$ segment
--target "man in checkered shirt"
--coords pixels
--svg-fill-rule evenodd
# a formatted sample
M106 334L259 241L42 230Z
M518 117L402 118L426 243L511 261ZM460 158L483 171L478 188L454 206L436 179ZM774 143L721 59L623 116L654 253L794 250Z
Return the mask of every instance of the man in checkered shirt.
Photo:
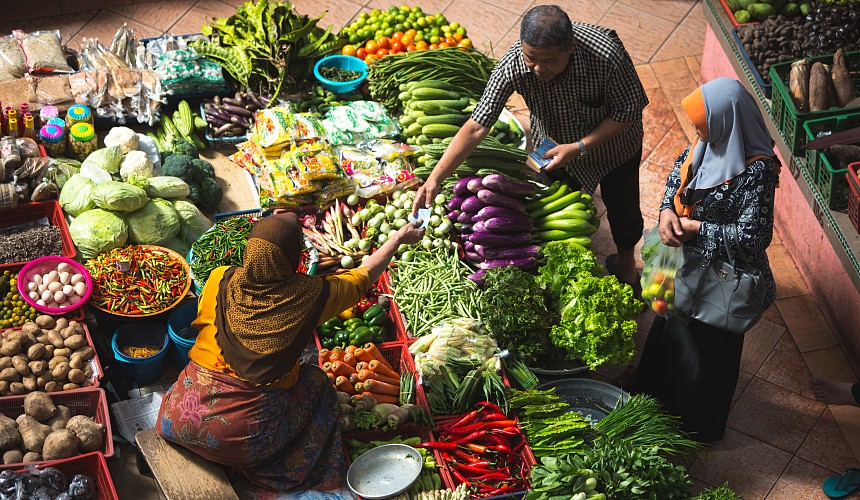
M572 23L562 9L554 5L541 5L533 8L524 16L520 30L520 39L501 59L493 70L487 86L471 117L456 135L416 197L414 208L431 205L442 181L462 163L488 133L514 90L522 95L530 111L533 142L537 147L547 136L559 144L544 156L553 159L543 170L550 179L564 179L574 188L593 192L599 184L618 253L607 258L607 269L638 291L638 276L635 268L634 247L642 235L643 221L639 206L639 171L643 138L642 111L648 100L629 55L614 30L581 23Z

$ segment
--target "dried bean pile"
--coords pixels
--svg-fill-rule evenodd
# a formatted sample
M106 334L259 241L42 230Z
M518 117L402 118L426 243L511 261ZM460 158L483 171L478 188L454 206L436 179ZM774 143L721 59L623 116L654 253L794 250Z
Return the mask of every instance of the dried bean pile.
M17 226L12 231L0 232L0 264L7 264L19 262L25 262L48 255L62 255L62 242L59 229L55 226L47 226L35 222L31 224Z

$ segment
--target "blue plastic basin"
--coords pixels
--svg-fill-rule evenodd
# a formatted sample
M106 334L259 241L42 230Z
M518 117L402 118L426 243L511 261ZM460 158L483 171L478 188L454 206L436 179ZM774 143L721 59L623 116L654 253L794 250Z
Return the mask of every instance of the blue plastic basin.
M336 93L346 93L351 92L358 88L367 77L367 64L363 61L354 56L338 55L331 55L321 59L314 65L314 75L324 88L332 91ZM322 66L340 68L348 70L361 72L360 78L346 82L338 82L330 80L322 76L319 70Z
M112 337L111 346L121 372L127 380L134 382L141 386L150 384L159 379L163 372L170 342L166 326L161 323L145 321L126 323L119 326ZM144 358L134 358L123 353L122 349L128 346L152 346L154 345L161 346L160 350L154 355Z
M167 323L167 329L168 335L172 343L171 352L171 357L177 369L182 370L189 362L188 352L194 344L196 340L196 330L190 325L196 316L198 303L197 299L184 301L172 311ZM187 338L180 333L185 329L193 330L193 338Z

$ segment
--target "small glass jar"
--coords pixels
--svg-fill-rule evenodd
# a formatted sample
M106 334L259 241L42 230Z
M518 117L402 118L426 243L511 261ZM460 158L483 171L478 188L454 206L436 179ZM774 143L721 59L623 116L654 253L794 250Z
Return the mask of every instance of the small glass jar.
M46 125L51 118L56 118L60 115L57 107L48 105L41 108L39 112L39 119L37 123L40 127Z
M64 132L67 131L66 123L63 119L58 117L54 117L54 118L47 119L49 120L44 124L50 124L59 126Z
M93 117L90 108L84 105L77 104L72 106L68 109L65 122L67 126L70 130L72 126L77 123L86 123L92 126L93 124Z
M64 131L62 128L56 125L49 124L43 126L40 130L39 135L48 156L55 158L60 157L64 157L66 154L66 143Z
M69 137L69 147L72 157L81 162L85 160L87 156L97 149L97 138L93 126L90 124L81 122L73 124L70 128Z

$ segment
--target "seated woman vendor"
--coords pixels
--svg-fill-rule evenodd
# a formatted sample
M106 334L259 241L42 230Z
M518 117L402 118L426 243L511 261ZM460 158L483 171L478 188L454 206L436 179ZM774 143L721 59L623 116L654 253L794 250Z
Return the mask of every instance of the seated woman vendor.
M357 268L336 276L318 277L295 272L300 260L303 237L300 222L294 214L281 214L262 218L251 230L242 267L220 267L212 272L200 296L197 316L192 325L200 332L189 354L190 362L163 398L156 429L164 439L180 444L206 459L240 470L252 484L279 492L295 489L335 490L341 487L346 472L335 392L323 371L319 367L299 364L299 357L319 324L359 301L388 265L399 245L419 242L423 234L418 221L406 225Z

